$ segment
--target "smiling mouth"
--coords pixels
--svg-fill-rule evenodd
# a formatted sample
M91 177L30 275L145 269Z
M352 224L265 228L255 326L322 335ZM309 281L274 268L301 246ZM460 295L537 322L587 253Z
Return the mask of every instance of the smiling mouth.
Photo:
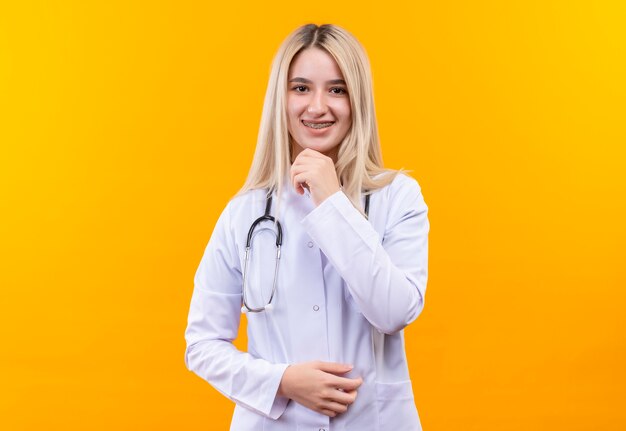
M301 123L307 127L314 129L321 129L326 128L331 126L335 123L333 122L317 123L313 123L305 121L301 121L303 122Z

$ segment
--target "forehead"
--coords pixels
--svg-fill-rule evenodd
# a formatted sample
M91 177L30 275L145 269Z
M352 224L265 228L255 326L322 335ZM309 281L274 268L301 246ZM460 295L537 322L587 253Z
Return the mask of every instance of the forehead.
M289 70L289 78L298 77L322 77L325 79L330 79L343 78L341 71L333 57L326 51L315 47L311 47L299 52L292 61Z

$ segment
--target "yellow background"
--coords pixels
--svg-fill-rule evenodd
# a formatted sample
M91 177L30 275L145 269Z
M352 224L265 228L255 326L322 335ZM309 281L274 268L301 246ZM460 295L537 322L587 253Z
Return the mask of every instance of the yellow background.
M378 115L386 166L413 170L430 208L430 277L424 314L405 331L417 407L425 430L626 430L626 278L624 245L626 241L626 114L626 7L624 1L411 1L224 2L178 1L5 1L0 5L0 430L171 429L227 429L233 404L184 367L184 331L195 271L220 211L245 178L252 156L272 56L285 36L300 24L334 22L352 31L366 48L372 61Z

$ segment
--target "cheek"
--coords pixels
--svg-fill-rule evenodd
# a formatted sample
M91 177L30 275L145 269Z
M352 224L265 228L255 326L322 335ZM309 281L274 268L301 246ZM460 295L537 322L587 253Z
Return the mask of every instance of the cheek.
M341 116L345 119L349 121L351 120L351 110L349 101L346 101L339 106L337 112L340 112Z
M343 129L342 131L345 137L351 127L352 123L351 110L349 102L343 107L342 115L343 117Z
M295 122L293 121L298 119L297 118L295 107L292 103L288 101L286 108L287 120L289 126L291 126L292 122Z
M288 111L287 114L287 123L288 131L291 133L295 130L299 123L299 119L298 117L294 112Z
M295 115L299 114L302 110L303 109L303 105L307 105L306 104L302 97L298 97L292 96L287 98L287 109L288 113Z

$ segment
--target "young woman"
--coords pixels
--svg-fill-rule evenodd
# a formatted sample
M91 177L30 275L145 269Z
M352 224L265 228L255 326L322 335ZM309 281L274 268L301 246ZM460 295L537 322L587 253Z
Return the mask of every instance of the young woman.
M273 62L254 159L245 185L221 213L196 274L186 333L186 366L236 403L231 430L421 430L404 349L403 328L417 318L423 308L427 277L427 240L429 229L426 205L417 182L405 174L383 168L373 101L370 66L364 50L352 35L337 26L309 24L298 29L285 40ZM232 343L237 334L242 311L247 314L248 352L240 352Z

